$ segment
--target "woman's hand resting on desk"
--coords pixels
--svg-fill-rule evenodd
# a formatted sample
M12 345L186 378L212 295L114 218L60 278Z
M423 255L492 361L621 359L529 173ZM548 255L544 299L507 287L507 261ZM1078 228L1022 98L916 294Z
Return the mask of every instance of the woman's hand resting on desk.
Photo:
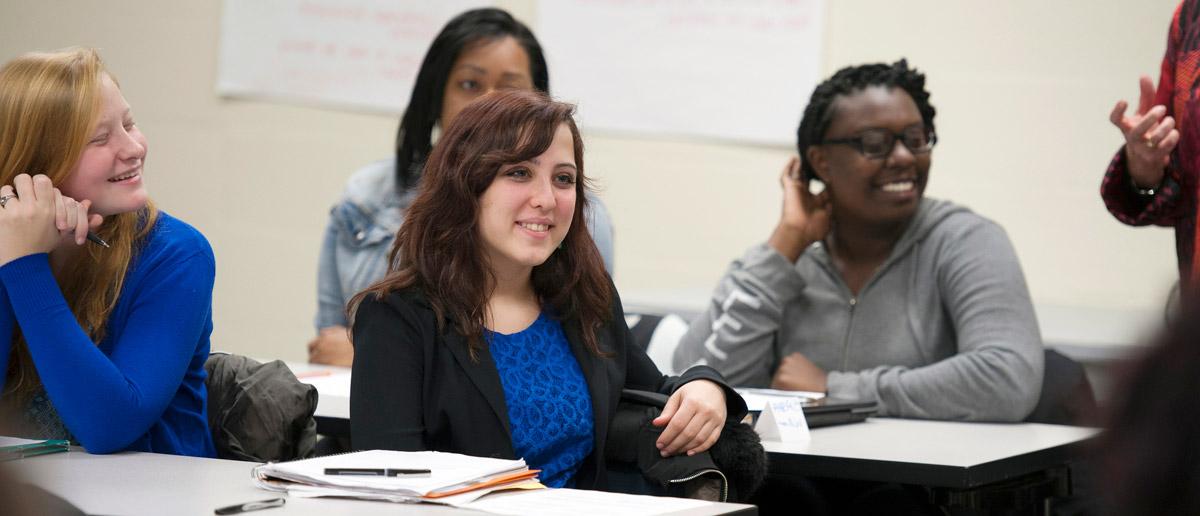
M90 201L86 200L79 202L62 194L45 175L30 176L26 174L19 174L14 178L13 185L0 186L0 197L3 201L0 210L0 265L31 254L49 253L59 248L84 245L89 228L98 227L103 218L97 214L89 215Z
M727 416L725 394L721 387L709 380L696 380L687 383L680 387L672 394L659 417L655 418L652 422L655 426L665 427L656 442L663 457L684 453L691 455L705 451L711 447L719 438Z
M827 373L802 354L797 352L784 357L776 370L771 385L772 389L818 392L823 393L827 392Z
M308 343L309 361L310 363L349 367L353 366L354 349L345 326L331 326L320 330L318 336Z
M1154 85L1149 77L1143 75L1140 79L1140 96L1139 105L1135 114L1131 116L1126 116L1127 102L1122 100L1117 103L1110 115L1110 120L1122 133L1126 141L1125 149L1128 172L1136 185L1143 188L1154 188L1161 184L1165 168L1169 162L1170 154L1180 139L1179 131L1175 129L1175 120L1170 116L1166 116L1166 106L1153 104L1155 95Z
M824 191L814 195L809 190L809 182L802 180L799 157L792 156L780 177L780 182L784 196L782 211L779 221L767 243L791 262L795 262L806 248L813 243L822 240L830 231L832 210L828 192Z

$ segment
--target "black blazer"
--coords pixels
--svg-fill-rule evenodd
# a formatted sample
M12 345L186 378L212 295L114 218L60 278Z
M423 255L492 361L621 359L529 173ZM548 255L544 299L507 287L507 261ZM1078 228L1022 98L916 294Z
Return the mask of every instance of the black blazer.
M434 312L420 289L411 288L392 293L382 300L364 299L356 313L352 331L355 350L351 391L351 443L356 450L385 449L409 451L434 450L489 457L514 458L509 418L499 373L487 348L477 353L478 361L472 361L465 338L446 325L446 333L438 332ZM695 366L676 378L664 376L642 350L632 342L615 289L611 323L597 332L600 348L613 356L597 358L584 347L579 320L563 320L564 332L583 373L591 395L594 417L594 450L577 471L576 488L602 488L606 486L604 452L608 431L623 387L669 394L686 382L698 379L713 380L726 391L728 419L739 421L746 412L745 403L713 368Z

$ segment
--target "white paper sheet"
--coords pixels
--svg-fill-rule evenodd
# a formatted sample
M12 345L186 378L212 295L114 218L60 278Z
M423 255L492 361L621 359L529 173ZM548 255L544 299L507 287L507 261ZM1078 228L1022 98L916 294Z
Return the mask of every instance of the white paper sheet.
M224 95L279 99L348 107L393 113L402 113L424 55L434 37L452 17L468 9L490 3L476 0L442 0L435 2L416 0L225 0L222 10L217 92Z
M297 372L298 381L315 386L322 395L329 396L341 396L350 397L351 380L352 376L350 372L336 372L325 374L321 371Z
M768 402L785 398L799 398L803 400L818 400L825 397L824 393L805 391L789 391L772 389L750 388L734 388L742 396L746 403L749 411L762 411Z
M268 476L298 482L312 486L340 489L351 489L366 493L375 493L400 496L420 496L424 494L506 472L527 469L522 459L510 460L469 456L458 454L427 451L421 452L404 452L388 450L371 450L346 454L321 457L291 462L267 464L256 468L256 476ZM326 468L410 468L429 469L432 473L427 477L344 476L323 474Z
M647 496L569 489L543 489L538 491L492 494L465 505L465 507L497 514L539 516L559 516L567 514L574 516L651 516L699 508L711 504L705 501L678 498Z
M4 436L0 436L0 447L25 445L43 442L43 440L35 440L12 437Z
M752 143L794 145L796 127L819 76L825 0L669 0L647 1L609 0L544 0L537 2L538 35L547 56L553 94L578 105L579 119L587 132L593 128L626 133L697 136Z

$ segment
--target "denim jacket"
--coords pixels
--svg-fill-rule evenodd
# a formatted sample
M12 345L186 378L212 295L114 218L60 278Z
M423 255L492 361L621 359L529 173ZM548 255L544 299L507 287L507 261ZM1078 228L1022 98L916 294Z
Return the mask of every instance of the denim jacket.
M402 195L397 194L395 184L395 163L389 159L370 164L356 171L351 177L341 199L332 209L321 247L318 269L318 308L315 321L316 329L348 324L345 310L350 298L384 276L387 271L387 257L396 234L404 219L404 212L415 197L415 190L408 190ZM597 196L588 193L589 208L588 217L589 229L611 276L613 268L613 247L612 224L607 209Z

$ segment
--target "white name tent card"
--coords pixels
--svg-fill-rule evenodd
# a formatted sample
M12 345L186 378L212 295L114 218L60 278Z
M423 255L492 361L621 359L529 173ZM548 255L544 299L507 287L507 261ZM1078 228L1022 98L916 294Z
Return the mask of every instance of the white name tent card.
M805 401L802 397L780 398L767 400L757 421L755 429L762 439L781 442L808 442L811 438L810 433L803 409Z

